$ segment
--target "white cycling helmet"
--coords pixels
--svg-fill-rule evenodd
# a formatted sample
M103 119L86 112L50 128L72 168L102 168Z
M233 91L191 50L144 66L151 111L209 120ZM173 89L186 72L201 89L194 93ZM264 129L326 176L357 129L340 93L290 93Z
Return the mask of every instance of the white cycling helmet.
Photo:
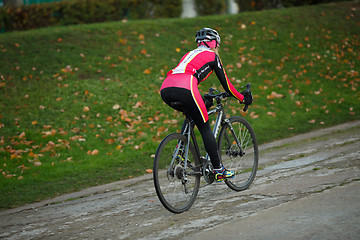
M217 45L220 45L221 40L220 36L216 30L209 28L204 28L196 32L195 42L198 44L202 42L209 42L213 40L215 40L217 43Z

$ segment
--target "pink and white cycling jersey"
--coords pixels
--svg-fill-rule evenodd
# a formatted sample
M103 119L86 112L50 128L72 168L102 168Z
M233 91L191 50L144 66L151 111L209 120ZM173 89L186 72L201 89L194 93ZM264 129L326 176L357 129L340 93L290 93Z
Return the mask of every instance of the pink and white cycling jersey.
M184 55L177 66L171 70L167 73L167 77L164 81L161 87L161 90L168 87L177 87L184 88L190 90L194 87L194 83L191 85L193 75L197 80L195 87L203 81L207 79L211 74L214 71L221 83L225 91L229 93L239 100L243 102L244 96L236 90L229 80L221 62L220 58L211 50L205 46L199 46L198 48L191 51ZM197 99L200 96L196 96Z

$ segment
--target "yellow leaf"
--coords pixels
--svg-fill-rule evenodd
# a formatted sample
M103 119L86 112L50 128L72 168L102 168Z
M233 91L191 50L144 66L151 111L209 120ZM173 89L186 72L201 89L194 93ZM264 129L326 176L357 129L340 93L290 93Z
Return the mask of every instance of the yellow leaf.
M148 173L152 173L154 171L151 169L146 169L145 171Z
M146 69L146 71L145 69L143 73L146 74L150 74L152 72L148 69Z
M177 51L175 52L180 52L182 50L179 48L174 49Z
M84 106L83 111L84 112L89 112L90 110L91 109L87 106Z
M36 125L38 122L36 120L32 122L32 125Z

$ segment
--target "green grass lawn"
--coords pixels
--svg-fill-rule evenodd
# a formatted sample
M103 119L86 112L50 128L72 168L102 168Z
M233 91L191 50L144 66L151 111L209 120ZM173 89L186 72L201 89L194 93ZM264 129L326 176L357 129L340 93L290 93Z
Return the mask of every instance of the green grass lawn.
M360 54L359 48L360 4L353 2L332 4L189 19L171 19L119 22L51 28L0 34L0 173L0 209L10 208L41 200L96 185L146 174L146 169L152 169L153 157L160 140L166 135L179 129L183 117L162 103L159 93L160 86L167 72L176 65L182 55L195 47L194 38L196 31L206 26L216 28L222 37L220 54L229 76L236 87L251 83L255 101L246 114L241 112L242 107L235 101L228 107L231 115L244 115L254 128L259 144L360 118L359 72ZM200 87L203 93L210 87L221 89L216 77L212 76Z

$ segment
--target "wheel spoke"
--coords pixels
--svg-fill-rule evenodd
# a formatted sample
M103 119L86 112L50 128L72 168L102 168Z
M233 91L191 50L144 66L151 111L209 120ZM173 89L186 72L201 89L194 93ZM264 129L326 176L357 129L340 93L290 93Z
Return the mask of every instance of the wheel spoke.
M176 213L180 213L189 209L195 200L199 189L200 181L200 175L194 174L188 174L188 172L200 172L196 167L190 167L194 165L199 166L199 161L193 146L190 144L188 155L187 169L183 169L185 165L183 156L180 156L179 145L178 146L179 141L186 142L186 138L181 134L174 133L168 136L161 142L157 151L154 161L154 182L156 191L159 198L163 205L170 211Z
M234 190L239 191L247 189L251 184L255 177L258 163L258 148L255 135L249 123L244 119L240 117L232 117L230 121L232 128L226 123L220 133L218 142L223 164L226 168L235 172L236 174L233 179L226 181L227 185Z

